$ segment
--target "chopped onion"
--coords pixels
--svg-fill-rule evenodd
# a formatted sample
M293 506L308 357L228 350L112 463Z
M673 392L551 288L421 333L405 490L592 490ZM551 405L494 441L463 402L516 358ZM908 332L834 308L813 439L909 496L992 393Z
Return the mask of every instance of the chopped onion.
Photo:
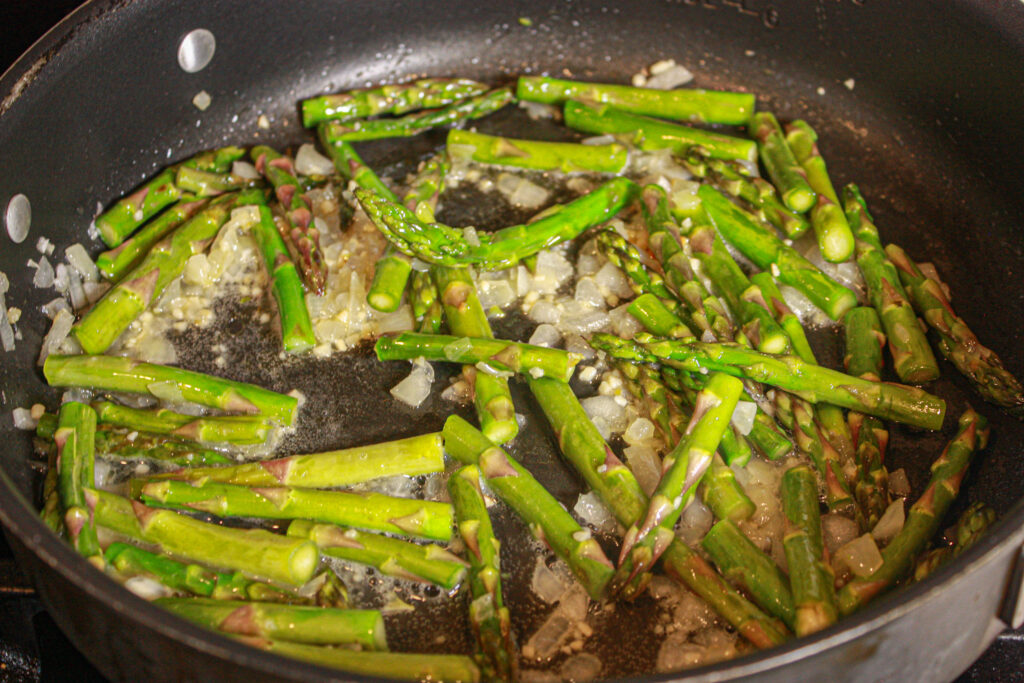
M534 275L538 278L546 278L554 281L556 287L573 275L574 269L572 264L563 256L559 253L551 250L538 251Z
M523 655L529 658L534 658L538 660L547 660L557 653L562 645L568 638L571 632L572 622L558 610L555 610L531 637L523 647Z
M33 280L33 285L38 288L47 288L53 286L55 275L54 268L49 262L45 255L40 257L39 261L36 266L36 271Z
M604 297L599 287L594 279L588 277L577 280L574 297L575 301L583 305L598 309L603 309L605 305Z
M870 533L878 543L884 546L896 536L903 528L905 521L905 513L904 508L905 502L903 498L896 498L887 508Z
M650 420L644 417L637 417L629 426L623 434L623 438L628 444L632 445L641 444L653 438L655 434L655 426Z
M889 478L889 491L894 496L906 498L911 495L912 490L908 478L904 469L900 468L890 473Z
M561 110L554 106L542 103L520 100L518 103L521 108L524 109L531 120L550 119L558 119L561 115Z
M539 300L531 306L528 313L528 317L534 322L551 324L559 322L561 318L561 313L558 307L552 302L543 300Z
M528 343L539 346L554 347L561 341L561 335L557 329L551 324L546 323L538 325L529 339Z
M604 134L604 135L588 137L580 141L583 145L596 146L612 144L617 142L616 138L610 134Z
M422 356L413 361L413 368L408 376L391 389L390 393L398 400L414 408L418 407L429 395L434 378L433 368Z
M307 143L300 146L295 157L295 170L300 174L310 176L329 176L335 172L334 164L330 159L319 153L312 144Z
M845 516L833 513L829 513L821 516L822 534L825 546L830 554L834 554L838 549L852 540L857 536L859 530L857 524Z
M232 174L245 179L258 179L261 175L252 163L242 160L238 160L232 163Z
M585 494L580 495L573 509L574 513L579 517L581 521L594 528L599 532L611 534L617 531L617 522L610 511L593 491L592 491Z
M6 353L15 349L15 332L8 318L5 296L8 286L8 282L5 274L0 271L0 344Z
M38 364L42 365L50 353L54 353L70 332L74 321L74 317L69 310L59 310L52 323L50 328L43 341L41 350L38 359Z
M585 683L596 679L599 675L602 669L602 663L600 659L594 655L587 652L581 652L572 656L565 661L560 668L560 674L563 680L570 681L574 683Z
M757 410L757 404L750 401L739 401L732 415L731 424L743 435L748 435L753 426Z
M581 400L581 404L587 414L592 420L601 419L612 433L621 433L628 425L628 418L626 410L610 396L593 396Z
M484 310L488 311L495 307L503 309L514 302L518 297L516 292L511 283L506 279L499 280L482 280L478 282L478 293L481 305Z
M550 569L545 562L543 557L537 557L531 581L531 589L540 599L547 603L552 604L560 600L566 591L567 587L559 578L557 574Z
M833 562L837 568L849 569L855 576L863 578L871 575L882 565L883 559L871 534L864 534L844 545L836 551Z
M644 328L639 322L628 310L630 304L624 304L611 310L608 315L611 322L612 332L617 336L624 339L631 339Z
M630 445L622 451L630 469L636 477L641 487L647 495L651 495L657 486L662 472L661 461L656 451L646 445Z
M96 282L101 278L97 267L88 254L83 246L79 243L75 243L65 249L65 257L67 261L78 273L83 281Z
M71 301L72 308L76 311L84 309L88 304L88 302L82 282L77 270L70 267L67 271L68 291Z
M689 70L682 66L677 64L672 60L666 60L651 66L650 70L652 75L646 82L645 87L655 89L669 90L685 84L693 80L694 76ZM654 70L660 68L657 72Z
M605 295L605 296L612 295L620 299L625 299L633 297L633 292L630 282L621 269L611 262L606 262L598 271L594 276L594 281Z
M173 591L163 585L155 580L144 576L133 576L126 580L123 586L138 596L148 601L173 595Z
M23 430L32 430L36 428L38 420L33 417L30 409L19 407L12 410L12 417L15 428Z

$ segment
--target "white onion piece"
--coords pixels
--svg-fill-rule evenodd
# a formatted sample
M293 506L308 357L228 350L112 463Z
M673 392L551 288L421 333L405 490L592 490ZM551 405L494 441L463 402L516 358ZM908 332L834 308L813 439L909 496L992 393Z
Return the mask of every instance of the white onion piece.
M547 278L553 280L558 286L573 275L574 269L572 264L563 256L557 252L549 250L538 251L534 275L538 278Z
M906 498L911 494L912 490L908 478L904 469L900 468L890 473L889 478L889 491L894 496Z
M68 284L68 293L70 297L72 308L76 311L80 311L88 305L88 302L82 282L77 270L73 268L69 268L67 272Z
M563 663L560 669L560 674L563 680L570 681L574 683L585 683L596 679L599 675L603 666L601 660L594 655L587 652L582 652L572 656Z
M541 300L533 304L530 308L528 314L529 319L535 322L551 324L556 323L560 320L561 314L558 306L549 301Z
M36 266L36 271L33 278L33 285L38 288L47 288L53 286L55 275L54 268L49 262L45 255L41 256Z
M553 325L545 323L539 325L534 331L527 343L539 346L552 347L556 346L561 340L561 334Z
M603 309L605 305L604 297L599 287L594 279L588 277L577 280L574 297L575 301L583 305L598 309Z
M631 339L644 328L628 310L630 304L624 304L611 310L608 315L611 322L612 332L617 336L624 339Z
M398 400L414 408L418 407L429 396L434 377L433 367L421 357L413 361L413 368L408 376L391 389L390 393Z
M520 107L526 111L528 116L533 120L548 119L555 119L560 117L561 113L560 109L551 105L523 100L518 101Z
M604 135L588 137L580 141L582 145L596 146L612 144L617 142L616 138L610 134L606 134Z
M493 308L503 309L513 303L518 297L516 291L513 287L512 283L505 279L500 280L482 280L478 282L478 293L480 302L484 311L489 311Z
M247 161L242 160L238 160L232 163L232 174L245 179L258 179L261 175L254 165Z
M97 267L84 248L80 243L75 243L65 249L65 257L67 261L78 273L81 277L83 281L96 282L101 278Z
M558 652L563 643L568 639L573 624L566 616L556 609L529 639L522 649L523 656L540 660L547 660Z
M621 270L611 262L606 262L593 277L594 281L606 296L612 295L620 299L626 299L633 297L633 291L629 280Z
M62 294L67 295L69 288L70 269L63 263L59 263L56 267L53 283L53 287Z
M553 604L563 597L567 587L560 579L546 564L543 557L537 557L531 580L531 589L540 599L549 604Z
M871 534L879 544L885 545L901 531L905 522L905 512L904 508L905 502L903 498L896 498L886 509L872 530Z
M829 513L821 516L822 537L826 548L830 554L834 554L838 549L852 540L857 536L859 529L855 522L844 516L833 513Z
M4 273L0 272L0 300L0 344L6 353L15 349L15 333L11 324L8 318L7 309L4 293L7 291L8 282Z
M637 417L629 426L623 434L623 438L628 444L632 445L641 444L653 438L655 434L655 426L650 420L644 417Z
M748 435L753 426L757 410L757 404L750 401L739 401L732 415L731 424L743 435Z
M173 595L173 591L166 587L162 584L148 577L142 576L135 576L126 580L123 586L138 596L148 601Z
M657 73L647 80L645 87L655 89L669 90L692 81L694 77L692 73L684 67L673 62L670 66L661 72Z
M574 507L573 511L583 522L601 532L610 534L617 531L617 522L610 511L593 491L580 495Z
M628 417L625 407L621 405L610 396L593 396L581 400L581 404L588 416L593 420L603 420L608 429L613 433L621 433L627 426Z
M42 365L50 353L55 352L63 340L67 337L71 330L74 320L74 316L67 310L60 310L57 314L52 323L50 328L43 341L41 350L38 359L38 365Z
M15 428L23 430L32 430L36 428L38 420L33 417L30 409L18 407L12 411L12 417Z
M335 169L332 161L318 152L312 144L307 143L300 146L295 157L295 170L300 174L308 176L313 175L328 176L334 173Z
M641 487L647 495L651 495L657 486L661 476L661 461L656 451L646 445L630 445L624 449L623 453L630 468Z
M870 534L864 534L844 545L836 551L833 561L837 568L844 568L849 569L851 573L858 577L862 578L870 576L882 565L883 559L875 542Z

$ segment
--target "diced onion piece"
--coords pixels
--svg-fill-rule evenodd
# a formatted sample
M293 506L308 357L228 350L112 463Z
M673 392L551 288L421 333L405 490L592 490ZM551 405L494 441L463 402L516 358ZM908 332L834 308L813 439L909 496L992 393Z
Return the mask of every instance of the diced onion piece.
M580 141L583 145L598 146L612 144L617 142L616 138L610 134L604 134L604 135L588 137Z
M834 513L829 513L821 517L822 534L826 549L833 555L838 549L852 540L857 536L859 530L857 524L845 516Z
M896 536L903 528L905 521L905 512L904 508L905 502L903 498L898 498L889 505L872 530L871 534L877 542L884 546Z
M900 468L890 473L889 478L889 491L894 496L906 498L910 495L912 491L908 478L904 469Z
M732 415L731 424L743 435L749 434L754 423L757 410L757 405L751 401L739 401Z
M12 417L15 428L23 430L32 430L36 428L38 420L32 416L31 410L25 408L19 407L12 410Z
M44 338L38 360L38 365L42 365L50 353L54 353L70 332L74 321L74 317L69 310L60 310L57 314L52 323L50 329Z
M429 395L434 378L433 367L421 357L413 361L413 368L408 376L391 389L391 394L398 400L414 408L418 407Z
M871 534L864 534L846 544L837 550L833 561L837 568L847 568L856 576L862 578L870 576L882 565L883 559Z
M193 104L199 111L204 111L209 107L212 102L212 98L208 92L204 90L200 90L192 99Z
M681 85L688 83L693 80L694 76L690 71L681 65L675 63L674 60L665 60L655 64L650 67L651 77L646 80L645 87L649 88L666 90L675 88Z
M561 335L557 329L551 324L544 323L537 327L529 339L528 343L533 345L549 347L555 347L561 340Z
M38 288L47 288L53 286L55 276L55 272L53 266L49 262L45 255L40 257L33 279L33 285Z
M260 177L260 173L252 163L242 160L238 160L232 163L232 174L247 179L256 179Z
M543 601L552 604L558 601L566 591L566 585L559 579L558 575L549 568L542 557L537 557L531 581L531 590Z
M603 666L601 660L596 656L587 652L581 652L568 658L562 665L559 670L562 680L571 681L575 683L586 683L597 678L601 672Z
M335 169L332 161L318 152L312 144L307 143L300 146L295 158L295 170L300 174L308 176L312 175L327 176L333 174Z
M626 447L623 452L630 469L636 477L639 484L647 495L651 495L657 486L661 476L661 461L655 450L647 446L637 444Z
M637 417L629 426L623 434L623 439L630 445L641 444L653 438L655 434L655 426L650 420L644 417Z

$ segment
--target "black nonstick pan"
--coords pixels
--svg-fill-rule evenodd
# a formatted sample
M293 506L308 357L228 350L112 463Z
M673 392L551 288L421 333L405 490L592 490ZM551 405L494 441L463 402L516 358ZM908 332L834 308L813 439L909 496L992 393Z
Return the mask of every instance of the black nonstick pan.
M0 79L0 206L20 192L32 202L31 238L16 246L3 238L0 267L12 280L6 302L24 309L16 351L0 355L0 432L0 520L46 605L76 646L108 677L125 681L329 679L338 673L258 652L179 620L134 596L99 574L43 527L35 512L37 479L28 436L12 428L12 408L56 400L34 365L47 324L39 307L53 295L31 287L35 237L45 235L60 246L83 240L98 201L106 204L169 162L224 143L293 145L306 139L297 119L296 102L311 94L424 75L460 75L501 83L524 71L621 81L657 59L670 56L696 73L696 86L752 91L782 118L806 117L820 130L834 177L860 183L887 238L936 263L969 323L1018 376L1023 375L1024 295L1016 280L1024 270L1024 7L1018 0L932 2L713 0L607 2L322 2L125 0L87 3L49 33ZM970 664L1003 627L1024 621L1020 595L1024 523L1024 425L979 402L946 364L947 381L935 387L957 415L968 399L991 417L994 439L972 470L960 503L984 499L1003 519L982 542L927 581L885 597L824 633L769 651L686 673L695 680L724 680L751 675L767 680L950 680ZM364 354L298 367L260 361L275 356L276 339L230 322L216 333L239 339L251 352L222 372L280 389L330 387L303 412L303 427L318 426L315 438L289 444L296 449L338 447L437 429L443 412L440 403L397 419L380 419L390 400L386 391L406 369L377 365ZM907 470L916 494L944 437L926 439L897 434L892 459ZM440 140L427 138L407 146L383 144L368 149L366 160L384 173L400 174ZM217 47L208 66L191 74L178 65L179 44L199 27L213 33ZM536 422L521 448L524 461L538 468L555 461L549 434ZM557 462L546 469L556 494L571 503L581 484ZM454 615L449 622L420 621L395 638L416 647L424 632L463 627ZM199 370L216 371L197 339L181 339L182 361ZM624 634L645 618L640 609L622 612ZM200 113L191 101L201 89L212 96L211 107ZM487 125L519 126L517 119L499 119ZM674 674L646 676L652 681L680 678ZM272 123L266 131L256 123L262 114Z

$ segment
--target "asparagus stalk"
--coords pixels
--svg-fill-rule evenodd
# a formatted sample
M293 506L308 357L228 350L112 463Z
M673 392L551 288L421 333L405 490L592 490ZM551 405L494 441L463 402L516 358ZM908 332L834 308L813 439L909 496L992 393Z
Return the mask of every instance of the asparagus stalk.
M415 476L443 471L444 465L441 435L436 432L403 439L333 451L292 456L225 467L188 468L154 477L154 479L172 479L196 482L215 482L255 487L290 486L312 488L332 488L346 486L382 477L400 475Z
M231 172L223 173L212 172L186 166L182 166L177 169L175 177L175 183L180 190L192 193L198 197L206 197L215 196L227 192L262 187L263 183L262 178L252 178L235 174Z
M768 270L781 282L798 290L833 319L838 320L846 311L857 303L855 294L833 280L776 236L765 226L759 225L753 217L732 203L715 188L705 185L698 190L698 194L712 222L724 239L736 248L763 270Z
M864 199L856 185L850 184L842 190L845 213L856 238L856 261L864 277L871 303L881 318L896 372L901 381L908 383L922 383L936 379L939 375L939 369L930 346L909 301L896 268L883 250L878 233Z
M567 382L581 357L577 354L557 349L504 340L409 333L402 333L396 336L381 337L374 347L380 361L397 360L410 360L421 356L430 361L445 361L476 365L493 374L502 373L516 373L527 374L531 377L548 377Z
M49 384L56 387L83 387L106 391L119 391L149 395L178 402L189 402L233 412L263 416L290 426L293 422L298 408L298 399L253 385L220 378L178 368L141 362L121 357L91 355L64 355L50 354L44 363L43 372Z
M95 305L73 328L73 333L85 351L92 354L104 352L163 291L182 271L189 257L204 250L228 219L231 209L236 203L236 196L229 195L209 205L154 246L137 266L124 276L122 280L106 293Z
M410 293L411 303L417 328L421 334L436 334L441 330L443 319L443 307L439 299L439 294L431 276L428 271L414 273L411 280Z
M756 139L760 158L773 182L778 189L785 205L794 211L803 213L809 210L816 204L816 194L806 179L806 173L794 156L784 136L776 117L771 112L758 112L751 116L749 127L751 135Z
M330 155L334 165L339 174L348 181L354 181L359 187L373 191L390 201L398 202L398 197L368 165L361 158L349 142L343 141L332 141L327 138L325 127L321 126L318 131L321 142Z
M742 587L765 610L779 618L791 628L796 627L796 606L786 577L772 559L751 542L731 520L721 520L709 530L701 544L712 560L727 577Z
M139 488L141 500L149 506L185 510L196 510L224 517L250 517L270 519L305 519L344 526L434 540L449 541L452 535L453 513L451 504L405 498L399 498L371 492L350 492L288 487L269 487L255 488L210 482L200 484L171 480L133 482L133 488Z
M313 221L313 208L306 194L301 190L292 159L264 145L253 147L250 154L257 168L273 186L275 195L285 212L287 220L287 229L281 229L281 234L308 290L316 294L323 294L326 284L326 267L319 242L319 232Z
M262 638L242 637L242 641L251 646L277 654L340 670L350 674L371 676L380 678L416 681L438 681L448 683L478 683L481 679L480 670L472 658L461 655L381 652L365 652L348 649L318 646Z
M202 598L159 598L153 602L179 616L211 629L238 635L272 638L313 645L351 644L370 650L387 650L384 620L379 611L276 604L271 602L253 602L241 604Z
M790 584L795 606L794 630L799 637L822 630L836 621L838 613L834 588L834 575L825 557L821 529L816 476L806 466L797 466L786 471L782 477L781 491L784 513L786 517L786 529L783 541L789 572Z
M585 145L577 143L540 141L492 136L453 128L448 134L446 148L452 159L470 159L479 163L545 171L609 173L616 174L625 168L627 160L627 150L623 145L615 143L604 145Z
M854 578L841 589L838 595L838 605L842 614L847 615L857 610L878 594L890 588L912 570L914 560L934 535L951 504L957 495L973 454L987 445L989 431L986 419L969 408L960 418L958 433L931 467L931 477L925 492L911 507L903 527L882 552L883 563L871 576Z
M811 220L822 256L828 261L838 263L848 260L854 253L854 237L827 172L825 162L818 149L816 132L804 120L796 120L786 126L786 141L796 160L804 170L804 178L817 195L817 199L810 211Z
M231 458L216 450L205 448L194 442L178 440L161 435L103 426L99 426L96 433L96 457L125 460L134 459L148 459L161 461L184 467L195 466L224 465L234 462Z
M925 429L940 430L945 413L945 401L914 387L863 380L824 367L812 365L792 356L771 356L733 344L719 344L682 340L657 340L643 333L630 342L607 334L598 333L591 338L591 345L615 357L640 362L663 362L671 366L692 372L720 371L772 385L799 396L812 403L824 402Z
M157 510L114 494L90 488L85 491L86 501L96 524L134 540L157 546L161 552L181 559L239 572L293 586L301 586L311 579L318 562L316 546L308 541L281 536L261 529L237 529L204 522L167 510Z
M729 519L737 523L751 517L756 510L756 506L736 480L734 472L719 455L715 454L712 459L710 467L702 480L702 499L716 517L720 519Z
M664 458L662 477L652 495L645 514L627 530L621 547L618 568L609 586L610 593L617 594L629 584L642 586L649 582L649 577L644 577L675 537L673 528L683 509L692 499L700 482L711 465L713 455L718 448L722 435L726 431L742 390L742 383L736 378L716 372L698 395L693 413L682 438Z
M322 124L325 138L332 144L338 141L358 141L400 137L410 137L430 129L464 122L481 118L501 109L514 100L513 94L506 88L499 88L482 94L459 100L442 108L425 110L396 118L364 119L326 122Z
M264 263L271 283L272 292L278 307L282 333L282 346L287 353L300 353L313 347L316 342L300 276L289 254L288 248L278 229L271 211L266 205L259 206L260 220L254 231L264 259Z
M123 275L136 266L155 244L196 214L206 204L206 200L183 195L179 200L146 224L137 232L114 248L103 252L96 258L96 264L103 277L112 282L117 282Z
M634 299L629 305L628 312L636 318L646 330L658 336L675 339L692 338L693 334L690 330L661 300L651 293L643 293Z
M885 449L888 441L888 433L883 423L875 418L851 411L849 418L851 429L855 436L857 447L855 462L857 466L858 474L854 492L868 528L873 528L889 505L888 484L888 472L884 464ZM846 334L846 349L845 364L848 373L866 379L879 381L883 368L882 349L885 343L885 337L881 330L881 324L875 309L868 307L857 307L849 311L844 318Z
M493 337L492 330L478 298L471 274L467 269L455 269L435 266L432 270L449 328L453 334L484 338ZM481 430L487 438L498 445L514 438L518 432L514 406L507 378L477 371L474 375L474 404Z
M607 104L591 104L569 100L565 102L563 109L565 124L571 128L587 133L622 135L632 144L644 151L668 149L679 155L695 146L700 146L713 158L752 161L756 160L757 148L753 141L637 115Z
M114 542L105 551L105 561L123 576L133 576L144 575L155 579L165 586L179 593L188 593L221 601L252 600L283 602L298 602L303 600L296 594L265 583L248 579L240 572L228 573L216 572L196 564L188 564L121 542Z
M477 464L489 487L522 517L529 525L534 535L545 542L558 556L566 562L582 586L595 601L601 598L614 570L612 565L597 542L526 469L460 417L453 415L447 419L444 427L445 449L455 459L468 464Z
M319 96L302 100L301 107L303 125L308 128L329 120L341 120L389 114L393 115L402 114L419 109L440 107L465 98L482 94L487 91L486 85L467 79L427 78L402 84L386 85L373 88L352 90L337 94Z
M88 405L76 402L62 404L58 418L58 426L54 436L58 477L57 484L61 505L64 511L64 521L71 543L80 554L99 567L103 567L103 559L96 531L95 521L87 509L86 490L94 486L94 438L96 427L96 414Z
M590 228L611 218L631 200L638 186L627 178L614 178L592 192L567 204L554 206L528 225L511 226L487 235L479 236L480 245L469 244L462 231L439 223L425 223L404 207L371 191L359 189L355 193L367 215L398 249L431 263L452 267L476 265L484 269L499 269L507 267L541 250L575 237Z
M958 520L953 531L953 545L944 546L928 552L918 558L915 564L913 578L915 582L920 581L965 551L976 543L996 520L997 516L993 509L983 502L975 502L964 511Z
M500 571L500 543L493 530L480 487L480 469L474 465L468 465L458 470L449 478L448 488L455 511L460 535L467 546L470 565L468 580L470 592L470 620L481 652L486 658L489 676L505 681L512 681L517 679L518 659L512 636L510 614L503 600Z
M374 567L386 575L409 580L436 584L448 590L455 588L466 574L466 562L440 546L432 544L422 545L394 538L326 524L319 524L306 520L294 520L289 526L286 534L290 537L312 540L323 554L333 557Z
M45 525L58 535L63 536L65 532L65 527L62 515L57 458L57 448L52 444L47 446L47 465L46 474L44 478L42 495L43 499L43 506L40 515Z
M266 419L256 416L198 417L179 413L166 409L137 409L109 402L98 402L92 405L100 424L145 431L156 434L169 435L201 442L222 442L240 444L252 444L265 442L272 427Z
M1018 379L1005 369L1001 360L995 352L981 344L976 336L963 319L957 316L938 282L925 276L917 265L897 245L887 245L886 253L895 265L915 307L939 337L939 349L971 382L975 389L986 400L1003 407L1018 418L1024 417L1024 389Z
M538 76L519 76L516 92L518 99L551 104L561 104L567 100L580 100L609 104L624 111L664 118L706 123L744 125L754 111L755 99L752 94L735 92L694 89L660 90L620 85L580 82Z

